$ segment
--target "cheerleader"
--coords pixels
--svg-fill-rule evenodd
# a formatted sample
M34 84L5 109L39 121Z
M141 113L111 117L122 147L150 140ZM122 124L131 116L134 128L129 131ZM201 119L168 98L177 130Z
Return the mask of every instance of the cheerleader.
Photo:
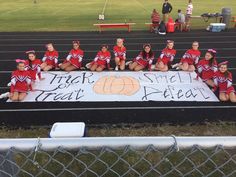
M162 72L167 71L168 71L168 65L173 61L176 54L176 50L172 48L174 47L174 41L170 40L167 40L167 44L166 48L162 50L160 57L159 57L155 66L155 70L164 71Z
M86 65L91 71L95 71L99 72L103 71L106 67L110 70L111 69L110 67L110 63L111 55L109 51L108 50L108 46L104 44L104 45L101 46L101 50L97 53L96 57L95 57L93 62L89 63Z
M136 71L140 71L146 68L147 66L150 71L151 69L152 63L154 58L154 54L151 48L151 45L149 44L144 44L143 47L143 51L141 51L137 57L131 62L129 64L129 68L132 72L133 70Z
M227 68L228 62L227 61L219 63L218 68L220 70L215 73L213 78L215 86L213 90L214 92L217 88L218 87L219 89L219 99L222 101L227 101L236 102L235 90L233 86L232 85L232 76L231 72L229 72Z
M31 90L32 90L31 83L31 76L30 72L25 70L25 60L16 59L17 65L17 70L16 70L12 73L11 80L10 96L9 96L12 101L23 101L26 96L28 91Z
M36 59L36 54L34 50L30 50L32 51L27 51L26 53L28 56L28 60L25 61L25 70L29 71L31 79L33 80L31 81L36 81L36 77L38 77L40 81L41 80L44 79L41 76L41 69L40 64L41 66L41 61L40 59Z
M84 51L80 49L80 42L78 41L73 41L72 44L73 44L73 48L70 52L66 59L63 63L59 64L59 67L63 70L68 71L72 71L78 69L80 69L82 65L82 60L84 55Z
M117 41L116 45L117 43L117 45L113 47L113 51L114 53L116 66L115 70L124 70L125 68L126 52L126 48L124 46L124 39L118 38Z
M50 43L46 45L47 51L45 53L44 57L42 59L43 63L41 65L41 69L44 71L48 71L53 69L57 69L58 59L58 53L54 48L52 43Z
M178 63L174 65L172 65L172 68L180 69L184 71L188 71L191 72L195 71L196 68L194 67L198 64L200 56L201 56L201 52L198 50L199 46L199 43L196 41L195 40L192 44L192 49L187 50L183 56L180 62L181 63Z
M198 65L197 66L198 76L202 77L201 78L208 86L213 87L215 86L213 79L214 74L217 70L217 62L215 58L216 56L216 51L213 49L208 49L205 55L205 58L199 61Z

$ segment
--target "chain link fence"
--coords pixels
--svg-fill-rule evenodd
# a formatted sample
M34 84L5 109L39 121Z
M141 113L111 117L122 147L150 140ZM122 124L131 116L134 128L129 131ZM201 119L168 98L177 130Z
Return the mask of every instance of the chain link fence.
M227 141L221 138L212 140L212 138L204 139L184 139L172 137L154 138L124 138L117 139L105 138L98 140L95 138L75 139L61 140L63 139L32 140L31 142L26 140L12 140L4 141L0 140L0 177L91 177L204 177L236 177L236 139L225 137Z

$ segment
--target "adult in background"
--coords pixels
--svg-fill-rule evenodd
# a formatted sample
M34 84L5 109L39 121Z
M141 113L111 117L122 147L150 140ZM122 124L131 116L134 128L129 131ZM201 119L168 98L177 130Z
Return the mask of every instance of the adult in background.
M185 25L185 20L186 22L185 16L179 8L178 13L178 18L176 19L176 23L177 21L180 25L179 26L180 29L178 30L182 31L184 29Z
M169 0L165 0L165 2L164 2L162 7L163 21L166 23L168 19L169 15L170 14L172 10L172 5L167 1Z
M191 15L192 17L193 7L192 0L189 0L189 3L186 10L186 20L185 18L186 22L186 29L189 29L190 25Z
M157 29L159 25L160 21L160 16L156 9L153 9L152 15L151 16L152 26L154 31L157 32Z

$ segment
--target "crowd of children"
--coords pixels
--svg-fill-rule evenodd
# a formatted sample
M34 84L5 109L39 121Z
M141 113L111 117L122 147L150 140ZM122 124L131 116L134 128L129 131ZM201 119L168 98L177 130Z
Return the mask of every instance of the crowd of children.
M92 62L86 64L86 68L92 71L100 72L105 69L112 70L110 63L111 59L114 59L115 66L115 70L125 70L126 66L132 71L140 71L145 69L165 72L172 68L189 72L193 72L196 71L197 75L196 79L200 78L214 91L219 90L219 99L222 101L227 101L236 102L235 90L232 84L232 75L227 69L228 62L226 61L217 64L216 55L216 50L212 49L208 49L204 57L200 60L201 54L199 50L199 44L197 41L193 41L191 49L187 50L181 58L180 62L172 64L176 54L176 50L174 48L174 41L167 39L166 46L162 51L156 62L154 53L150 44L144 44L140 54L131 61L127 61L126 53L127 51L124 45L124 39L120 38L116 40L116 44L113 48L113 58L110 52L108 45L103 44ZM10 92L7 96L13 101L22 101L26 96L28 91L33 91L32 86L36 80L43 80L41 73L41 70L46 71L57 69L69 71L84 69L82 63L84 52L80 47L80 43L78 40L72 42L72 48L66 58L62 63L58 63L59 54L55 49L52 43L46 44L46 51L42 60L37 59L35 50L27 51L26 53L27 59L24 60L20 59L16 59L17 68L12 74L10 85ZM4 96L1 94L0 98Z

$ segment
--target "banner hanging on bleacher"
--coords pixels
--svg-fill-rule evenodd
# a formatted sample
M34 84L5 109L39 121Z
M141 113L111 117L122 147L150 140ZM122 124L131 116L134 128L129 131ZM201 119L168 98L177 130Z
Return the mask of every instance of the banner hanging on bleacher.
M85 102L128 101L199 101L203 102L214 101L214 102L219 101L212 91L200 80L196 80L196 73L180 72L173 71L165 72L99 72L101 73L82 71L78 71L74 72L49 72L43 73L44 80L35 83L33 91L29 93L24 101L29 102L77 102L81 101Z

